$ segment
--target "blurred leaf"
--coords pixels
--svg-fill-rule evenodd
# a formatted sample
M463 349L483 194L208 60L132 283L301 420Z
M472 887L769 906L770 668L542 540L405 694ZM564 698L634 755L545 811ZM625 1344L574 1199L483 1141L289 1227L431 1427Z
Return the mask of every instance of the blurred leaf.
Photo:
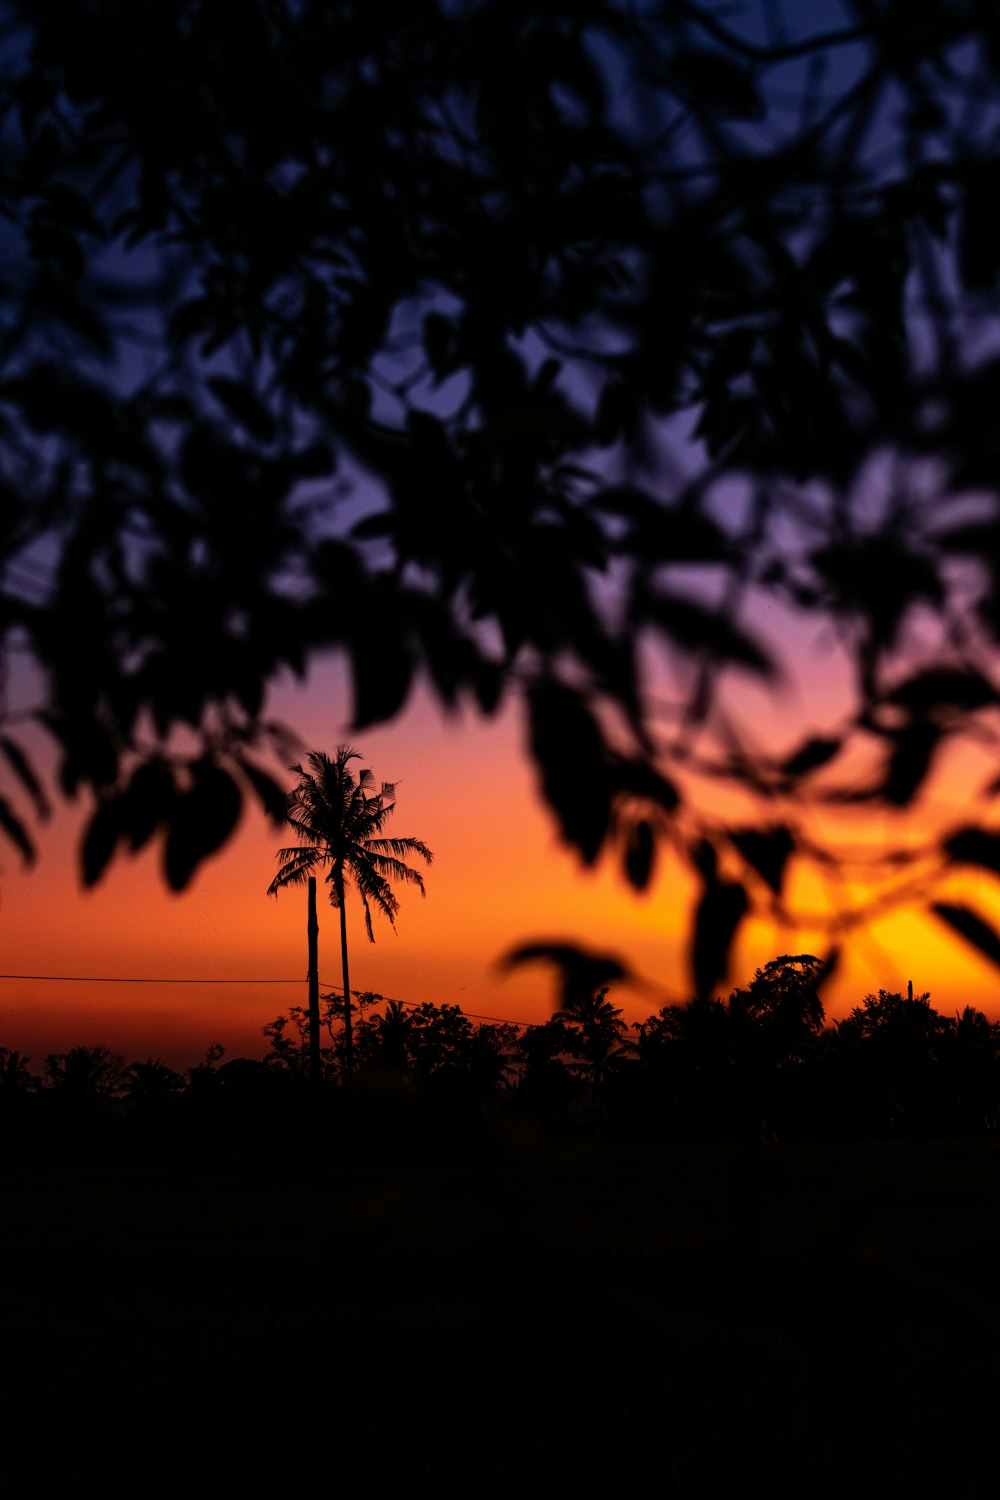
M16 816L6 799L0 797L0 826L20 851L26 864L33 864L35 857L35 850L32 841L20 819Z
M986 922L968 907L941 902L932 904L931 909L938 917L996 967L1000 967L1000 935Z
M718 856L712 843L706 839L702 839L691 848L690 855L693 867L699 872L706 883L713 883L716 879L718 864Z
M167 823L173 809L176 790L173 775L163 762L151 761L137 767L122 798L122 832L127 836L131 850L136 853L148 842L157 828Z
M85 887L92 887L100 880L112 858L124 831L121 800L113 795L99 801L86 829L81 849L82 878Z
M624 859L625 873L630 884L637 891L645 891L651 882L655 860L655 841L652 827L648 821L640 820L632 826L629 832Z
M690 48L677 51L670 61L670 74L680 95L695 108L735 118L757 118L761 112L761 104L752 70L719 51Z
M614 955L598 952L565 942L538 940L510 950L498 960L498 967L503 970L513 969L529 963L540 962L552 964L558 970L563 1004L567 1005L576 1000L591 998L596 992L616 982L628 980L631 976L628 968Z
M207 296L198 296L176 306L171 316L169 331L171 339L176 342L180 342L207 331L213 327L218 310L218 306L214 299Z
M764 677L776 676L775 665L762 648L723 614L709 609L693 600L672 596L650 594L642 601L640 617L662 630L675 643L693 654L706 653L722 663L742 667Z
M919 601L940 603L943 596L942 585L934 558L914 549L908 541L894 534L862 537L816 549L810 556L812 566L829 587L829 605L835 611L861 615L869 623L874 644L880 648L893 645L904 618Z
M454 364L455 339L452 320L439 313L431 312L426 315L423 325L423 344L428 363L435 376L440 380L446 376Z
M237 762L241 771L247 778L267 816L275 823L283 822L287 809L288 794L275 778L251 761L241 757Z
M983 675L972 669L937 668L921 671L897 686L888 696L888 701L905 708L915 715L926 717L941 707L971 712L996 703L998 696L995 688Z
M739 928L750 906L746 893L741 884L721 881L713 873L706 878L704 892L696 912L692 945L692 964L696 995L700 999L709 998L713 990L728 975L730 950Z
M842 746L841 739L814 737L807 740L782 763L781 770L784 775L794 778L800 777L829 763L839 752Z
M241 795L231 775L204 758L191 766L192 784L188 791L177 795L164 850L164 868L169 888L179 892L185 888L200 864L226 842L236 826L241 810Z
M842 956L842 947L834 944L827 953L823 961L822 971L817 976L817 986L825 985L834 977L839 968Z
M944 841L943 848L950 858L958 862L977 865L1000 874L1000 834L970 826L957 831Z
M495 713L501 703L506 682L506 678L501 664L478 657L472 672L472 688L476 703L482 713L489 715Z
M604 385L599 399L595 420L595 436L599 444L610 445L623 436L631 440L636 435L640 412L636 391L626 381L608 380Z
M381 624L363 632L352 644L354 705L352 719L355 727L362 727L392 719L406 703L413 680L415 665L409 645L398 635L391 634L386 624Z
M609 762L618 791L649 801L668 812L673 812L679 804L680 799L676 784L645 759L611 756Z
M64 230L101 237L103 233L103 227L95 215L88 199L69 184L49 181L46 186L38 211L49 223L57 225Z
M275 430L273 417L267 407L248 382L222 376L210 377L207 383L213 394L233 421L262 442L267 443L273 440Z
M35 260L46 264L71 283L79 281L86 268L86 257L74 234L36 220L29 230L28 239L31 253Z
M0 749L16 777L32 799L39 817L46 818L50 815L51 809L43 788L27 756L19 744L7 736L0 736Z
M935 535L935 543L945 551L977 557L994 557L1000 550L1000 526L995 520L963 522ZM996 370L990 394L996 395L1000 386L1000 370Z
M996 231L996 208L1000 192L1000 159L995 157L973 165L967 172L958 243L958 263L964 285L971 290L986 291L995 287L1000 271L1000 243Z
M730 836L733 844L751 867L756 870L775 893L780 895L787 863L795 848L795 841L788 827L780 826L769 830L746 829L734 831Z
M897 807L907 806L915 799L931 770L934 757L941 741L941 732L934 726L918 722L898 735L890 755L881 793L885 800Z
M316 442L298 450L291 456L291 466L296 478L318 478L327 476L335 471L337 462L335 451L328 442Z
M667 564L721 562L730 556L732 550L730 540L714 521L689 507L665 504L643 489L631 484L622 484L599 490L589 503L598 511L624 519L629 523L627 542L629 549L644 557L655 557Z
M579 851L586 864L594 863L602 847L609 828L611 793L608 763L603 737L597 723L579 693L549 678L534 682L527 691L531 751L540 773L544 797L556 815L563 838Z

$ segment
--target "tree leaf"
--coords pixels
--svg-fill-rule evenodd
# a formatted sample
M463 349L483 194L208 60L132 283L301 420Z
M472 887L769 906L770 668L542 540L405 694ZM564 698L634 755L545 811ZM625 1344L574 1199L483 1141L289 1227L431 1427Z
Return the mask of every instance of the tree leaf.
M701 48L689 48L675 53L670 64L671 75L675 79L680 95L694 107L734 118L757 118L761 112L761 104L752 70L720 51Z
M971 669L938 668L921 671L897 686L888 696L888 701L903 707L916 716L929 717L942 707L967 712L971 712L996 703L998 694L992 684L980 673Z
M281 823L284 819L287 808L288 794L275 778L251 761L241 757L237 762L241 771L247 778L267 816L275 823Z
M646 890L651 882L655 861L655 842L652 828L648 820L640 820L633 825L629 831L624 858L624 867L627 878L633 889L641 892Z
M969 826L956 831L941 845L950 858L958 862L977 865L991 870L1000 875L1000 834L975 827Z
M776 676L776 666L762 648L722 613L707 608L694 600L659 594L648 594L640 607L641 617L661 630L676 644L695 654L705 653L723 663L742 667L764 677Z
M537 940L511 949L498 960L498 967L504 970L520 967L528 963L541 962L552 964L558 971L563 1004L570 1004L574 1001L588 998L613 983L627 980L631 977L629 970L616 955L590 950L574 944L552 940Z
M0 749L16 777L32 799L39 817L45 819L50 815L51 809L43 788L27 756L19 744L7 736L0 736Z
M996 233L996 206L1000 190L1000 160L995 157L975 164L967 171L958 242L958 263L963 283L970 290L985 291L994 287L1000 274L1000 245Z
M192 785L189 791L176 795L174 813L164 849L164 870L169 887L178 892L185 889L199 865L227 841L239 818L242 802L239 790L229 773L205 758L192 765Z
M1000 968L1000 936L992 926L966 906L940 902L932 904L931 909L935 914L996 967Z
M268 408L249 383L223 376L209 378L207 383L213 394L233 421L243 428L252 436L265 443L272 441L274 436L274 420Z
M540 773L544 796L557 817L562 837L579 852L587 865L595 861L603 845L609 828L611 796L609 769L603 737L594 717L579 694L554 679L537 680L527 691L531 750Z
M781 764L781 772L788 777L797 778L825 765L835 757L841 749L842 740L833 738L813 737L808 739Z
M116 796L109 796L100 800L86 829L81 848L81 862L83 883L87 889L97 884L112 859L123 832L122 801Z
M169 821L176 793L174 778L169 768L163 762L151 761L138 767L132 776L123 798L122 813L123 831L128 837L130 849L135 853L144 847L158 827Z
M410 647L400 635L392 635L386 623L362 634L352 645L353 667L352 679L354 696L353 725L358 728L389 720L399 713L408 698L413 679L415 665Z
M744 888L738 883L721 881L713 873L706 879L704 891L696 912L691 957L696 994L699 999L709 998L712 991L728 974L730 950L741 923L748 910L749 902Z
M640 758L613 757L611 761L612 770L618 790L653 803L668 812L674 812L679 804L680 796L675 784L647 760Z
M622 484L599 490L590 503L598 511L624 519L630 524L625 546L642 556L656 556L665 563L692 564L724 561L732 552L730 540L713 520L689 506L667 505L636 485Z
M24 825L4 798L0 797L0 826L20 851L26 864L31 865L35 859L35 851L33 843Z
M329 442L315 442L298 450L290 456L291 469L297 478L315 478L324 477L334 472L337 465L337 454Z
M931 770L934 757L941 740L941 733L935 726L919 722L899 734L892 749L881 791L885 800L897 807L907 806L915 799Z
M795 840L789 829L783 825L767 830L746 829L735 831L730 835L732 842L746 861L765 881L776 894L780 895L787 863L795 848Z
M423 344L428 363L436 378L441 380L453 366L455 341L452 320L440 313L431 311L425 316L423 327Z

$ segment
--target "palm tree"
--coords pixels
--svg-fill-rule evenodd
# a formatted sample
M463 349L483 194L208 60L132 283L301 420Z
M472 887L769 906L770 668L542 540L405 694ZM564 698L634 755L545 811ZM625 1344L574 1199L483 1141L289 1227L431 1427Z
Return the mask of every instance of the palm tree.
M0 1046L0 1094L6 1093L11 1095L33 1091L38 1087L40 1081L31 1074L27 1065L31 1059L21 1056L19 1051Z
M399 1002L391 1000L386 1003L384 1014L378 1024L378 1040L382 1065L401 1073L405 1072L408 1064L408 1043L412 1027L410 1015L404 1006Z
M292 767L300 782L288 796L285 817L297 835L298 845L277 851L279 869L267 892L274 895L284 886L306 883L319 867L329 867L325 879L330 888L330 904L340 911L341 960L344 1001L344 1068L349 1075L353 1064L352 1014L345 902L347 890L353 885L362 901L369 940L373 942L372 909L384 915L393 927L398 904L389 881L412 883L424 892L423 876L403 861L416 853L429 864L433 854L418 838L384 838L382 830L395 805L395 786L386 783L376 792L373 774L366 768L353 775L349 763L362 758L352 746L341 745L332 759L320 750L308 755L305 769L300 763Z
M622 1018L622 1012L607 1000L608 989L604 988L593 995L579 994L565 1001L563 1006L556 1014L555 1019L563 1023L569 1034L571 1051L579 1058L582 1071L589 1080L594 1101L600 1110L604 1109L608 1074L614 1065L627 1051L626 1041L628 1029Z

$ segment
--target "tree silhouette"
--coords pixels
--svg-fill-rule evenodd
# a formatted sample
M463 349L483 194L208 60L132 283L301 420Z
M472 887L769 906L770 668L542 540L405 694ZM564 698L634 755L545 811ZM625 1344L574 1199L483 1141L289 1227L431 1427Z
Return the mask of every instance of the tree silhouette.
M638 1026L638 1048L640 1061L653 1093L653 1117L695 1134L725 1133L733 1121L735 1104L734 1066L739 1056L733 1014L723 1001L714 998L696 997L688 1004L667 1006Z
M11 1097L33 1091L39 1087L39 1080L30 1071L28 1065L30 1058L24 1057L18 1050L0 1047L0 1094Z
M45 1080L47 1086L67 1100L82 1104L105 1106L127 1094L131 1083L130 1070L123 1055L104 1045L73 1046L68 1052L48 1054L45 1061Z
M945 1069L954 1050L955 1022L941 1015L931 1006L929 993L910 997L880 989L877 994L869 994L836 1027L837 1048L854 1067L860 1081L854 1092L868 1105L873 1125L890 1126L906 1131L933 1128L944 1091Z
M400 1073L405 1072L408 1064L408 1047L411 1025L409 1011L399 1002L390 1000L386 1003L383 1015L378 1019L376 1036L379 1061L383 1066Z
M516 1050L524 1065L524 1071L520 1083L520 1092L529 1109L538 1116L554 1123L564 1116L574 1089L580 1087L579 1082L570 1073L563 1059L570 1055L571 1043L568 1029L560 1019L552 1018L544 1024L526 1027L520 1038Z
M127 1096L132 1105L155 1105L175 1095L182 1089L184 1081L181 1075L159 1059L148 1058L144 1061L135 1061L128 1067L125 1087Z
M423 876L404 860L416 854L430 864L433 854L422 841L411 837L385 837L382 829L395 808L395 787L386 783L376 792L373 774L365 767L355 776L349 767L361 754L350 745L341 745L332 759L320 750L309 753L305 768L300 764L291 767L300 780L287 799L284 816L299 841L297 845L278 850L279 871L267 889L273 895L286 886L303 884L320 868L325 867L330 903L339 911L344 1014L344 1067L349 1076L353 1067L353 1034L346 917L346 895L353 886L362 902L369 941L374 942L372 908L394 925L398 905L390 881L412 883L424 892Z
M757 970L748 988L735 990L729 997L728 1005L745 1048L763 1051L771 1063L778 1065L801 1061L824 1028L824 1013L819 991L827 966L825 961L807 954L777 956Z
M514 1059L519 1037L518 1027L508 1023L480 1023L475 1029L469 1048L469 1066L477 1093L487 1111L495 1111L500 1093L511 1087L511 1076L515 1066Z
M604 1108L609 1070L625 1051L628 1028L621 1018L623 1013L606 999L608 990L603 989L594 995L576 997L566 1000L554 1018L563 1023L568 1037L570 1054L577 1059L589 1083L594 1101L599 1111Z
M335 650L350 665L356 725L394 719L422 679L445 705L489 712L517 693L542 788L562 836L588 864L613 851L635 889L649 888L665 841L686 860L701 892L694 923L696 990L710 994L748 912L789 900L790 869L825 852L813 826L817 807L913 806L959 734L988 727L998 699L993 651L1000 628L1000 481L993 419L1000 382L996 328L1000 19L986 3L863 4L810 8L756 0L725 16L707 0L633 7L618 0L392 0L368 9L340 0L152 0L139 7L75 0L17 0L9 6L0 124L5 142L0 359L0 628L4 658L36 669L0 703L1 832L26 860L53 798L32 733L55 745L58 795L87 795L83 880L162 837L165 879L178 890L230 835L247 796L280 818L283 795L265 757L286 743L261 708L268 683ZM835 626L848 686L842 706L763 746L728 691L735 678L776 685L795 668L787 643L823 623ZM900 896L924 898L943 864L1000 869L998 835L975 827L935 833ZM938 901L936 915L983 956L1000 962L1000 940L979 913ZM716 813L719 781L750 794L746 824Z

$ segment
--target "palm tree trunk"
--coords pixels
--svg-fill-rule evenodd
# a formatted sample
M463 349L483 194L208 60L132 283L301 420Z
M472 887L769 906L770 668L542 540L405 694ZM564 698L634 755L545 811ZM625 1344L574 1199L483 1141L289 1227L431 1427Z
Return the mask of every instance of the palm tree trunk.
M308 912L307 923L308 945L308 998L310 1083L314 1094L319 1090L321 1063L320 1050L318 956L318 925L315 877L308 877Z
M340 917L342 973L344 1001L344 1066L345 1076L350 1077L353 1066L353 1041L352 1004L349 973L345 894L342 882L338 882L338 894Z

